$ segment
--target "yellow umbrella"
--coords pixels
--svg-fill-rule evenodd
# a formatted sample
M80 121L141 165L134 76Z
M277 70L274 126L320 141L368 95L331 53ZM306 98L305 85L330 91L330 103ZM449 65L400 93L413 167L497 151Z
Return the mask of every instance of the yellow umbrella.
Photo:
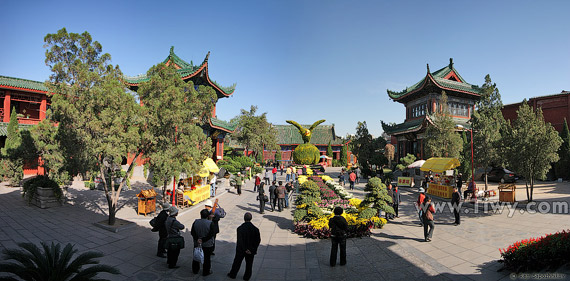
M453 169L461 165L458 159L454 158L443 158L435 157L429 159L421 166L420 170L423 171L431 171L437 173L443 173L444 171Z
M202 167L198 173L198 176L201 177L208 177L210 173L209 171L206 167Z
M203 165L209 172L218 173L220 169L219 168L216 164L211 158L207 158L207 159L203 161Z

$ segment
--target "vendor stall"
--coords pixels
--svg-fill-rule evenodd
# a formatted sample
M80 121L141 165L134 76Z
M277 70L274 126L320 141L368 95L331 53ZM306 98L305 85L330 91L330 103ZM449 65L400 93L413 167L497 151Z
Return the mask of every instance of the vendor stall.
M211 187L209 183L214 173L218 173L220 170L215 163L210 157L203 161L203 166L197 174L187 178L181 179L184 184L183 190L178 190L178 195L183 199L177 202L178 205L187 206L191 206L210 198L210 189Z
M435 158L435 157L427 160L421 167L421 171L433 173L433 181L428 183L428 188L427 193L436 196L444 198L452 198L453 189L455 181L452 173L446 173L446 171L452 170L460 165L459 159L453 158Z

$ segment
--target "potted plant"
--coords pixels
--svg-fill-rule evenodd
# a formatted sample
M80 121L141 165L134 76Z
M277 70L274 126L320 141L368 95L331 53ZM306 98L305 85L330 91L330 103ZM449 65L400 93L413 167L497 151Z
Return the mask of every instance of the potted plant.
M23 185L23 191L22 196L27 200L29 204L33 204L41 208L47 208L60 205L63 197L63 193L61 189L57 183L46 176L38 176L27 181Z

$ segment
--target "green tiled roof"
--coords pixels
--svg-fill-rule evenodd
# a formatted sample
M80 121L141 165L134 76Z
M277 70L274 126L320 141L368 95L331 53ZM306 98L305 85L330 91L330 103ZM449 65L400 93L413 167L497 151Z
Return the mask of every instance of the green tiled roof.
M423 123L425 119L425 116L424 118L420 118L406 122L398 124L393 124L393 125L382 122L382 127L385 133L389 135L391 135L407 131L414 131L420 128Z
M210 52L207 54L203 62L199 65L194 65L183 60L175 54L171 46L170 52L166 59L162 62L166 64L169 60L181 68L176 70L181 77L187 77L196 74L201 71L208 60ZM141 74L136 76L123 76L126 83L132 84L136 84L148 81L149 77L145 74ZM220 85L216 82L208 77L208 79L220 89L226 96L230 95L234 92L236 84L231 85L233 86L225 87Z
M0 136L7 136L7 131L8 123L4 122L0 122ZM25 124L18 124L19 126L19 130L27 130L33 126L35 125Z
M457 70L453 67L453 63L450 58L450 64L438 70L428 74L421 80L413 85L399 92L395 91L387 90L388 95L393 99L396 100L414 91L419 89L427 82L426 80L431 76L435 82L441 87L450 88L455 90L462 91L478 95L480 95L480 89L477 85L473 85L466 82L460 75ZM456 81L443 78L448 75L450 72L454 72L456 74L460 81Z
M211 117L210 122L211 125L214 126L227 130L230 132L234 132L236 129L238 125L237 123L232 123L218 119L214 117Z
M319 125L312 131L311 144L328 144L330 140L331 145L342 145L343 143L342 139L335 135L334 126L332 125ZM273 125L277 132L277 144L281 145L286 144L303 144L304 142L299 131L295 126L291 125ZM300 125L308 129L311 125Z
M47 92L48 90L44 83L36 81L18 78L4 76L0 76L0 86L8 86L26 89L41 91Z

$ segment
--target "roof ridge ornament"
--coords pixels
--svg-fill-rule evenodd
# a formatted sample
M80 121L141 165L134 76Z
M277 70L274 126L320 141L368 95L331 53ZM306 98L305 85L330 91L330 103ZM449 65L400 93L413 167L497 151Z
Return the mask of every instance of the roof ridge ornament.
M429 62L427 65L427 73L430 74Z
M453 68L453 58L450 58L449 68Z
M170 55L173 55L174 53L174 46L171 46L170 51Z
M209 58L210 54L210 52L209 50L204 61L207 62Z

